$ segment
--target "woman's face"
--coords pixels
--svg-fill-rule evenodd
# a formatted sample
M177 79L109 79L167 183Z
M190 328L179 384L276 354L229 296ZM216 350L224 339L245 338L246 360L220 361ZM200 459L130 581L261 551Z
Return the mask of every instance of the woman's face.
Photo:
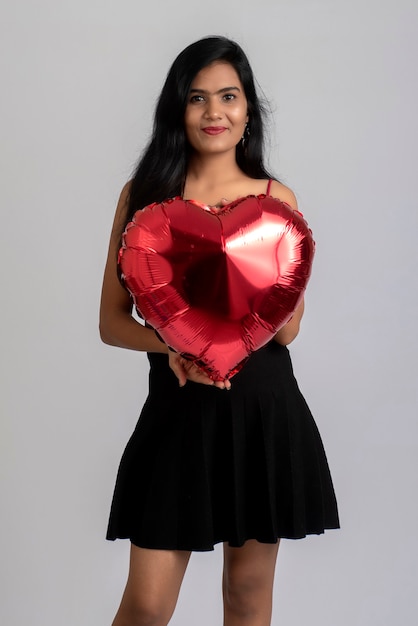
M200 71L192 82L185 113L184 123L187 139L194 150L201 154L212 154L221 153L233 150L241 139L248 119L246 98L242 84L233 66L226 62L215 62Z

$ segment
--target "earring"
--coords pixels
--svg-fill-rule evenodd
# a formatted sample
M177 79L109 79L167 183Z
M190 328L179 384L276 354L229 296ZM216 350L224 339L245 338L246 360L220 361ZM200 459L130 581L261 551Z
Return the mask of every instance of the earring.
M244 149L247 147L248 142L250 134L249 125L250 124L246 123L242 137L241 142L243 150Z

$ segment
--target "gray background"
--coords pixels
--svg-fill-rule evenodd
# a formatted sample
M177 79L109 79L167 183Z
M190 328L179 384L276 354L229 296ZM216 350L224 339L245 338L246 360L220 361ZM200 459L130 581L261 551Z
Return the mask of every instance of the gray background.
M128 542L106 543L104 536L118 462L146 394L146 356L101 345L97 330L99 294L111 222L118 194L148 136L154 103L172 59L186 45L206 34L225 34L242 43L273 111L270 162L279 178L294 189L317 240L317 253L302 332L291 348L296 374L323 436L339 499L342 530L296 542L284 541L280 550L275 587L274 624L324 626L408 626L416 623L417 608L417 332L417 93L416 76L418 7L414 0L301 0L141 2L137 0L3 1L0 9L1 119L1 271L2 275L1 338L1 582L0 622L9 626L109 626L120 598L127 570ZM220 578L221 546L212 553L193 555L172 625L211 626L221 623Z

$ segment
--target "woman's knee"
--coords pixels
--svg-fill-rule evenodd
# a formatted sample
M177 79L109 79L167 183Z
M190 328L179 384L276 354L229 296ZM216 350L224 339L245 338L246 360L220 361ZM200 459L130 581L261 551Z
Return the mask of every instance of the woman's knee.
M250 616L258 613L260 608L260 603L265 603L271 596L271 584L265 577L255 574L246 568L241 569L237 568L232 572L224 571L223 582L223 589L224 603L227 609L240 616Z
M170 620L171 612L168 607L150 601L136 602L131 602L127 601L122 603L116 616L112 626L166 626Z
M112 626L166 626L174 611L180 587L190 555L191 554L187 552L144 549L131 545L131 556L130 569L127 583L120 607Z
M255 541L249 541L241 548L231 548L224 545L224 562L223 585L224 604L227 611L243 618L248 618L262 613L267 615L271 609L274 574L277 552L279 544L261 544Z

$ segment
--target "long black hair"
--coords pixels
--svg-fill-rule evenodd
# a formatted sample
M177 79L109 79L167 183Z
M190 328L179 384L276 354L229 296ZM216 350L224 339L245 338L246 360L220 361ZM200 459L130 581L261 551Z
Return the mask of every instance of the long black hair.
M236 148L236 156L237 164L244 173L256 179L272 178L263 163L263 125L264 107L257 94L253 73L246 55L242 49L236 42L220 36L210 36L202 39L188 46L177 56L170 69L158 100L155 112L152 136L137 166L131 182L126 221L131 219L136 210L140 209L153 202L158 202L182 194L185 180L190 152L184 128L184 117L191 84L198 72L215 61L224 61L230 63L237 73L243 86L247 101L250 133L247 138L245 148L240 141Z

